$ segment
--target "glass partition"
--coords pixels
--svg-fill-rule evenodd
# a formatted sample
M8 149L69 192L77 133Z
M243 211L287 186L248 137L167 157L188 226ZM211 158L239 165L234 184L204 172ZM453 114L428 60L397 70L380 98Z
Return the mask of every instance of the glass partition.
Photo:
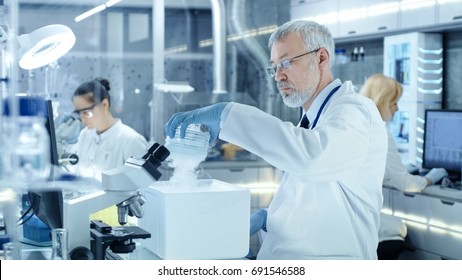
M287 108L279 97L274 80L267 76L264 70L269 64L268 38L277 25L289 19L289 7L281 8L277 1L197 0L193 1L177 0L124 0L120 1L90 0L75 1L67 0L54 1L20 0L18 4L18 31L23 34L51 24L62 24L67 26L75 33L76 41L70 52L52 63L34 70L19 70L18 91L51 98L56 108L56 117L73 111L72 95L79 84L100 77L108 79L111 85L111 105L114 115L151 141L163 143L165 138L163 126L173 113L196 108L222 101L235 101L255 106L287 121L298 122L299 111ZM222 26L219 31L224 43L224 54L220 56L214 46L219 44L213 29ZM194 90L186 93L181 90L160 90L159 85L191 86ZM215 94L217 82L222 82L226 94ZM220 13L218 5L223 7L222 14L214 21L214 13ZM222 72L217 74L216 69L222 65ZM262 1L266 5L257 5Z

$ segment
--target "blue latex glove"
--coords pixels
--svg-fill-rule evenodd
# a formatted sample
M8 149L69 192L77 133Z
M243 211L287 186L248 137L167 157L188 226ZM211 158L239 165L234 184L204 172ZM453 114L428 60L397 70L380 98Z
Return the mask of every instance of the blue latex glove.
M256 233L260 230L262 230L266 231L267 211L266 209L259 209L250 215L250 236L254 235ZM249 251L247 255L246 254L246 258L251 259L256 259L256 255L253 253L251 249L249 249Z
M266 209L259 209L250 215L250 236L251 236L256 233L260 230L262 229L262 230L266 231L267 211Z
M64 141L65 142L70 144L74 144L77 143L80 131L80 124L81 124L80 120L77 115L72 114L70 115L64 115L58 124L55 132L58 142Z
M186 112L175 113L165 125L165 131L167 136L174 139L176 128L181 125L180 130L180 137L183 138L185 137L185 132L189 124L200 124L205 126L209 129L210 137L209 144L211 145L217 138L220 131L220 127L221 115L228 102L223 102Z
M432 184L436 184L439 181L444 177L448 176L448 175L447 171L443 168L433 168L424 176L432 181Z

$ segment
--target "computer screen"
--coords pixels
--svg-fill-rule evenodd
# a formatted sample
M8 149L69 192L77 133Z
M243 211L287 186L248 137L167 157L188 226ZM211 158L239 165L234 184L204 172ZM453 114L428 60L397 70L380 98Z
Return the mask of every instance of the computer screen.
M57 166L59 166L58 155L56 139L55 131L54 116L52 101L51 100L47 100L45 101L46 107L46 113L47 113L45 125L49 135L50 141L50 156L51 164Z
M427 110L425 114L425 126L423 152L423 167L427 169L443 167L451 174L455 175L460 178L462 159L462 110Z
M34 208L34 212L36 216L51 228L61 228L63 225L62 217L63 209L63 200L62 191L56 190L51 191L29 192L30 201ZM52 166L49 180L53 180L53 170L59 165L55 131L53 108L51 100L46 100L46 123L45 125L49 135L50 141L50 157Z

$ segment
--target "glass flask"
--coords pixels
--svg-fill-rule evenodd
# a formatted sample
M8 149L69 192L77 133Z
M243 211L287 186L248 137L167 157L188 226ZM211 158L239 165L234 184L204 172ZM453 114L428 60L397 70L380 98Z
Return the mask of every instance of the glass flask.
M40 117L27 116L29 117L19 117L16 122L17 128L16 140L14 138L12 160L16 178L24 182L29 182L37 180L46 180L50 173L50 155L49 146L50 140L44 124L44 119Z
M22 96L18 97L17 104L11 100L5 101L5 107L2 128L1 142L3 148L2 163L3 177L8 180L14 180L19 183L26 183L28 188L38 182L42 182L48 179L50 175L51 166L50 157L50 138L45 125L47 110L44 98L33 96ZM17 114L12 110L17 106Z
M69 258L68 247L68 232L66 229L62 228L54 228L56 229L52 229L52 254L51 259L54 260L68 260Z

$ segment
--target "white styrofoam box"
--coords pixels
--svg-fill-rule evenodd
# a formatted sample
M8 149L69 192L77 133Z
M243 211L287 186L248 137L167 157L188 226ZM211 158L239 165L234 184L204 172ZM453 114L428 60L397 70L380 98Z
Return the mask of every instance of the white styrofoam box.
M163 259L182 259L186 260L201 259L232 259L245 257L249 251L250 190L212 179L192 181L191 186L178 186L166 181L160 181L156 182L144 190L146 201L144 205L145 215L139 222L140 227L151 233L151 238L142 241L145 247Z

